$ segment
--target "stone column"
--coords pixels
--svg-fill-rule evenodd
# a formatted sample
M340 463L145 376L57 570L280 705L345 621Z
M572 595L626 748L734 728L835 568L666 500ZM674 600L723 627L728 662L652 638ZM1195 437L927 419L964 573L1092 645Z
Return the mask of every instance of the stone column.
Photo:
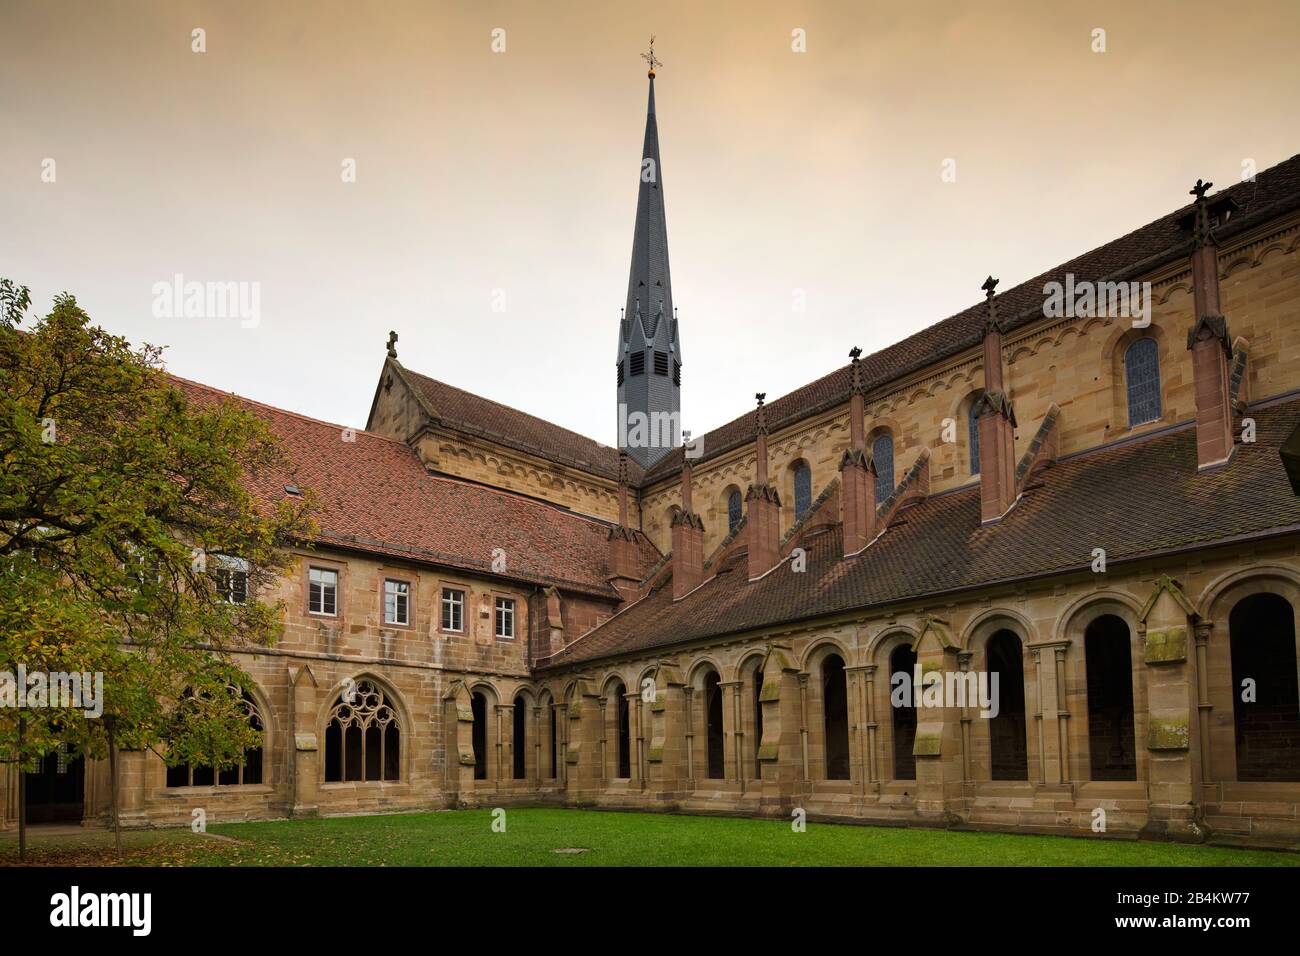
M1140 616L1140 633L1144 633L1144 661L1147 672L1148 821L1141 833L1182 842L1200 842L1208 837L1198 801L1201 778L1200 757L1201 735L1193 714L1198 712L1198 683L1194 659L1189 656L1191 621L1195 614L1194 608L1173 580L1164 575L1158 581Z
M473 747L473 726L474 720L471 694L463 681L453 680L443 698L443 714L445 745L445 783L449 805L469 806L474 803L475 788L474 783L475 759Z
M869 722L864 690L864 665L846 667L846 681L848 696L849 743L850 749L850 776L853 792L859 796L864 795L870 771L866 754L866 742L869 735L867 726Z
M743 789L743 772L740 764L742 735L737 704L740 695L741 681L720 682L719 688L723 698L724 781L738 783Z
M680 800L687 773L687 738L685 734L686 696L681 676L675 664L662 661L655 669L654 699L649 705L650 723L649 744L647 757L649 784L657 799L668 801Z
M946 705L944 690L949 681L956 685L958 670L958 648L945 622L927 618L916 645L917 666L922 677L921 697L913 753L916 758L917 796L915 811L921 819L951 821L957 812L965 809L964 779L965 775L962 739L962 708Z
M867 730L865 744L866 790L879 794L881 781L880 770L880 761L878 752L879 728L876 712L876 702L875 677L877 665L870 664L862 666L864 689L864 711Z
M290 817L308 817L318 815L318 790L321 773L319 747L316 725L319 704L318 697L319 687L310 666L288 668L290 699L292 745L289 770L292 792L289 813Z
M761 804L765 812L782 816L803 794L803 737L800 675L789 648L773 644L760 667L765 677L759 698L763 717L763 731L757 757L761 765Z

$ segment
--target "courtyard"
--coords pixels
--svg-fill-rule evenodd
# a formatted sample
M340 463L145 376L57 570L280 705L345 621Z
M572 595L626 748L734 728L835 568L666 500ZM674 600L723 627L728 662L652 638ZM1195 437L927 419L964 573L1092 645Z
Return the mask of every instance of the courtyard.
M343 817L212 825L204 835L185 828L125 831L123 864L130 866L202 867L247 866L435 866L458 867L543 866L1000 866L1139 867L1300 866L1300 854L1110 839L877 827L809 822L801 833L784 821L564 809L512 808ZM29 864L41 866L115 866L111 832L102 829L36 828L29 833ZM0 866L17 865L16 833L0 833Z

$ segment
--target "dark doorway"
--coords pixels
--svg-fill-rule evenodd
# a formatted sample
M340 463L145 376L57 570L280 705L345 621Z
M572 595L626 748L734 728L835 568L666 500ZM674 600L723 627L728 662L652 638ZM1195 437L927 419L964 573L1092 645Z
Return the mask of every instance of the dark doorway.
M617 718L617 745L618 777L622 779L630 779L630 759L631 755L630 740L630 711L625 686L620 682L615 685L613 692L616 698Z
M707 778L712 779L724 779L724 768L723 699L719 675L711 670L704 678L704 693L706 716L706 738Z
M1300 782L1300 696L1298 692L1294 618L1290 602L1275 594L1257 594L1244 598L1234 606L1229 618L1233 689L1233 705L1238 781ZM1253 681L1254 701L1243 700L1246 681Z
M1137 777L1130 630L1122 619L1113 615L1104 615L1091 622L1085 631L1085 644L1090 768L1091 779L1098 781L1135 781Z
M24 774L27 820L30 824L80 822L84 815L84 759L79 756L71 756L65 751L55 751L45 756L39 763L37 771Z
M893 743L894 778L898 780L916 780L916 760L913 752L917 725L917 714L912 693L907 695L902 706L893 706L894 677L902 672L907 678L906 688L912 688L917 657L913 648L905 644L894 649L890 656L891 700Z
M847 703L847 685L843 659L832 653L822 663L826 780L850 780L849 745Z
M526 713L527 705L525 699L521 696L515 699L513 709L513 778L517 780L525 780L526 772Z
M478 780L487 780L487 731L486 727L487 705L485 696L479 691L472 694L472 712L473 716L472 743L475 761L474 778Z
M991 637L985 647L990 675L997 672L999 704L997 716L990 718L991 776L992 780L1028 780L1028 772L1024 683L1021 640L1009 630L1000 630Z

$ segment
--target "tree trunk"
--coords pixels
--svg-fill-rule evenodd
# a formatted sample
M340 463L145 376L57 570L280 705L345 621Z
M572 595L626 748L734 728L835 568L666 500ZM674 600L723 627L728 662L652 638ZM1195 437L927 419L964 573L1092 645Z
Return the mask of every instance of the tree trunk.
M18 794L18 814L19 858L20 862L25 862L27 857L26 849L27 845L27 822L25 786L26 781L25 760L25 717L20 713L18 719L18 772L17 776Z
M122 856L120 823L119 814L119 794L117 766L117 751L112 722L106 724L106 730L108 741L108 748L110 779L111 809L111 816L114 835L114 844L116 857L120 860Z

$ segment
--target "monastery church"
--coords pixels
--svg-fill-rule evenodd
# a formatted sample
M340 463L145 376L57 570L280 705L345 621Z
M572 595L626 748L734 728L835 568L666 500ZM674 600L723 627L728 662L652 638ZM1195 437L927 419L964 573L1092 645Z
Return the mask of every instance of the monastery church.
M610 377L622 448L612 448L408 368L391 335L364 430L355 431L236 397L278 435L292 465L256 487L267 503L313 489L320 534L300 545L296 569L262 599L285 603L284 635L276 645L238 651L249 718L265 735L237 769L167 765L153 752L124 752L119 765L124 826L187 825L198 806L211 822L452 807L593 806L820 819L1074 834L1114 836L1296 847L1300 824L1300 155L1217 192L1200 183L1165 216L1010 289L972 275L972 306L872 355L853 350L845 365L682 446L676 417L690 376L673 299L652 69L628 287ZM0 828L16 824L18 786L26 786L30 819L103 823L109 807L107 764L55 753L23 781L10 763L0 773ZM897 674L946 691L998 680L995 709L973 698L896 693ZM1150 283L1150 322L1102 307L1119 282ZM1046 309L1046 284L1102 289L1093 308ZM175 380L197 404L231 399L216 387ZM247 601L246 579L234 568L224 599Z

